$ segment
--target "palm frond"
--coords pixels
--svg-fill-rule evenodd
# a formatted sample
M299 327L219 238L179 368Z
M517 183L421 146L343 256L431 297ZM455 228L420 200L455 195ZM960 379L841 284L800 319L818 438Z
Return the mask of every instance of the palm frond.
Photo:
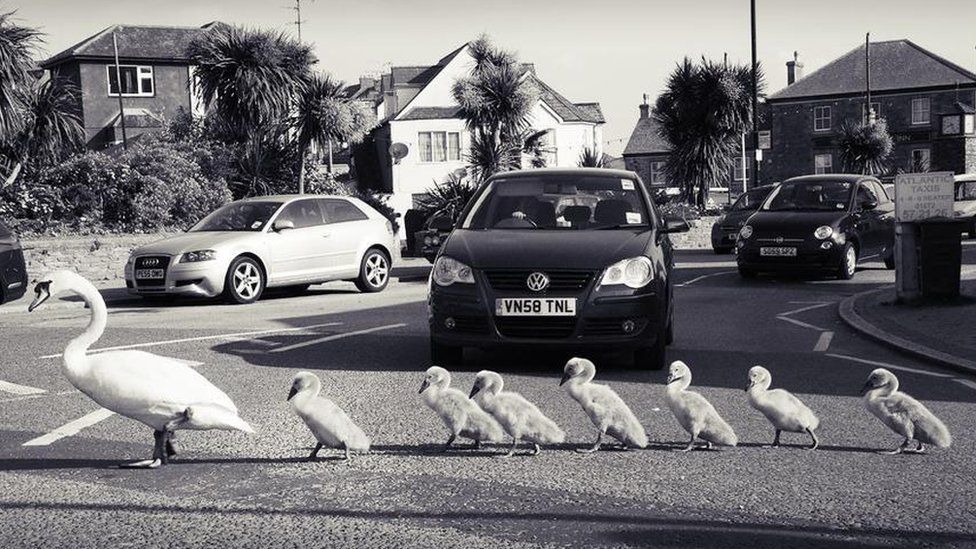
M841 134L838 142L841 160L846 170L861 174L879 175L887 172L887 159L893 150L893 141L887 129L886 121L881 119L872 123L852 122L848 121L841 125Z
M23 89L29 86L32 78L29 73L40 35L37 30L17 24L14 20L14 12L0 13L0 140L9 140L20 129L22 121L20 110L23 106Z

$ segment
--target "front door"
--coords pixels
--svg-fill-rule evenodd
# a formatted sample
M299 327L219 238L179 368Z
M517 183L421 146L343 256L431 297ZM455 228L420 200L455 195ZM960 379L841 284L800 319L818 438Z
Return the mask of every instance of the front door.
M275 220L274 225L270 228L268 237L270 254L272 261L269 277L269 282L275 285L310 282L325 279L327 274L323 258L328 255L328 246L326 236L326 228L321 210L317 201L313 199L302 199L287 204ZM275 230L284 221L290 221L295 228Z
M327 269L330 275L335 278L343 278L355 276L359 271L359 252L361 240L368 234L370 222L368 216L352 203L340 198L323 198L317 199L323 212L326 224L325 229L325 236L327 251Z

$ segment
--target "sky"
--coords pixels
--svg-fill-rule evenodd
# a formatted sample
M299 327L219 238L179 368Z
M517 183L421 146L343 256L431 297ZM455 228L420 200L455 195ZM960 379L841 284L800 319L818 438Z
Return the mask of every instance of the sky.
M606 153L620 155L639 115L638 106L646 92L652 101L662 89L670 72L683 57L722 59L726 52L731 63L750 63L749 0L534 0L302 0L302 38L315 45L319 68L351 83L364 73L381 71L386 65L429 65L465 42L486 32L501 47L516 52L522 61L534 63L539 76L573 102L600 102L607 121L604 131ZM786 86L785 62L797 51L807 73L863 43L866 31L874 41L906 38L976 73L976 0L757 0L758 57L766 70L768 93ZM17 19L46 33L43 54L53 54L115 23L197 26L216 20L246 26L295 31L295 0L0 0L5 11L16 10Z

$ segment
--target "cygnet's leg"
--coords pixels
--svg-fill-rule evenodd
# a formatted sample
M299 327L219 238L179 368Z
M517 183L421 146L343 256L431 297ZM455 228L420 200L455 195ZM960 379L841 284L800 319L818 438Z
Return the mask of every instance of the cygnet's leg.
M165 449L167 457L171 457L177 455L181 449L179 445L175 439L175 432L170 431L169 439L166 442Z
M917 445L914 449L910 448L905 448L903 453L920 454L925 453L925 448L922 442L916 440Z
M456 435L452 433L449 437L443 448L441 449L441 453L447 452L451 447L456 438Z
M688 443L685 448L679 451L682 452L689 452L695 449L695 439L696 438L694 434L692 434Z
M165 454L165 431L158 430L154 432L154 447L152 459L129 463L120 465L124 468L147 468L152 469L157 468L163 464L163 457Z
M323 443L317 442L311 453L306 460L311 461L316 460L317 454L321 449L323 447Z
M509 450L506 454L497 456L495 457L504 458L509 458L513 456L515 452L518 442L518 438L513 437L511 446Z
M593 446L588 449L577 449L576 451L579 453L593 453L599 450L602 444L602 439L603 433L602 431L598 431L596 440L593 445Z
M806 431L812 438L812 445L806 448L808 450L813 450L817 449L819 445L819 441L813 430L807 428Z
M906 437L901 445L897 448L892 450L878 452L886 455L896 455L905 452L908 447L910 443L910 439Z
M771 445L770 446L766 446L764 447L771 448L779 448L780 444L780 440L781 430L777 429L775 431L774 439Z
M534 456L538 455L541 451L541 446L537 443L533 443L533 448L529 455Z
M482 441L479 439L474 439L472 445L472 449L476 450L480 450L482 447Z
M344 444L344 450L345 456L343 461L347 463L350 462L351 457L350 452L348 445Z
M707 441L706 439L706 450L711 450L713 449L713 445L711 441Z

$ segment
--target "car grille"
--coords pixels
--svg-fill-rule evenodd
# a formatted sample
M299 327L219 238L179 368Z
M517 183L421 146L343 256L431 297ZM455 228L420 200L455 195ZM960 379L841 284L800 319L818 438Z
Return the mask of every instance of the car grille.
M594 275L592 271L557 271L535 270L491 270L484 272L492 289L502 291L521 292L528 291L527 282L528 276L534 272L543 272L549 277L550 283L546 291L552 293L562 292L567 293L578 293L587 287Z
M585 320L583 331L584 335L593 337L610 336L635 335L640 333L643 330L647 323L646 319L631 318L635 325L634 330L629 333L624 332L622 325L629 318L617 317L612 317L608 318L593 318Z
M501 335L512 338L561 339L571 336L575 328L576 322L576 317L538 317L495 317L495 323Z
M171 257L165 256L150 255L146 256L137 257L134 265L133 276L137 286L141 287L150 286L165 286L165 276ZM162 269L163 273L163 278L143 279L135 278L135 271L141 269Z

